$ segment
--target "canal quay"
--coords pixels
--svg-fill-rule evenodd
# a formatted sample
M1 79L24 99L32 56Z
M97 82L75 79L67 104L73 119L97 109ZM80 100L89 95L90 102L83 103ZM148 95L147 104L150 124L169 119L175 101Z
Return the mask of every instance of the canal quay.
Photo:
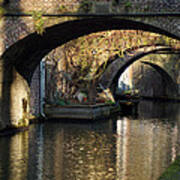
M48 0L41 0L37 1L31 0L0 0L0 125L0 180L173 180L180 180L180 30L180 2L176 0L169 1L165 0L130 0L126 1L120 0Z

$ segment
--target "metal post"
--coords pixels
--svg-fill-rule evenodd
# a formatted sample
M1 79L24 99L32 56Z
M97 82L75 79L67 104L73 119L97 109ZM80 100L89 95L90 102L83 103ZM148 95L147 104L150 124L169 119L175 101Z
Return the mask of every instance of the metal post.
M44 111L44 107L45 101L44 102L45 94L45 59L42 59L40 63L40 115L43 117L45 117Z

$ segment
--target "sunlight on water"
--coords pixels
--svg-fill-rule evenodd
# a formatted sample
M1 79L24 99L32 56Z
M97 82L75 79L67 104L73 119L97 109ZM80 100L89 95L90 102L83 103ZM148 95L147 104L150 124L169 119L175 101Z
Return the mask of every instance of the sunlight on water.
M155 114L156 107L152 114L150 107L148 111L146 106L142 105L139 109L143 109L142 114L140 111L138 117L123 117L119 116L103 121L85 124L65 123L49 123L32 125L29 130L12 136L0 137L0 180L88 180L156 180L168 166L180 153L180 135L179 131L180 125L180 121L179 105L173 107L170 104L170 111L171 113L173 108L173 115L170 113L165 114L160 111L162 110L167 112L167 107L161 109L158 104L158 110Z

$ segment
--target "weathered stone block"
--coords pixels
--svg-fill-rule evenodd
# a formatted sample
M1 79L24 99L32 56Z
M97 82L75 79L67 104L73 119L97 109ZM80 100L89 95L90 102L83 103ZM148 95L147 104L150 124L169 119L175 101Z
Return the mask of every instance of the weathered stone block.
M94 5L94 12L100 14L110 13L111 11L111 3L107 2L95 2Z

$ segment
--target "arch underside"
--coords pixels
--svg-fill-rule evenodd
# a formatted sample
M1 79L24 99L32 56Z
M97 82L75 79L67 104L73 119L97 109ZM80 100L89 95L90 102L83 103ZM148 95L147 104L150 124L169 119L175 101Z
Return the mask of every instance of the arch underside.
M135 21L116 18L110 18L104 17L106 18L90 18L78 20L70 21L47 28L42 36L35 33L31 34L10 47L2 56L6 66L13 65L22 76L30 83L33 73L36 67L45 55L47 55L50 51L63 44L69 41L77 38L81 36L96 32L108 30L142 30L152 32L169 36L176 39L180 39L180 38L166 31L153 26L138 22Z
M170 90L173 95L177 95L178 93L178 88L177 83L175 83L171 76L162 68L156 64L149 62L141 61L142 63L150 66L156 70L161 76L163 80L163 81L168 88Z

